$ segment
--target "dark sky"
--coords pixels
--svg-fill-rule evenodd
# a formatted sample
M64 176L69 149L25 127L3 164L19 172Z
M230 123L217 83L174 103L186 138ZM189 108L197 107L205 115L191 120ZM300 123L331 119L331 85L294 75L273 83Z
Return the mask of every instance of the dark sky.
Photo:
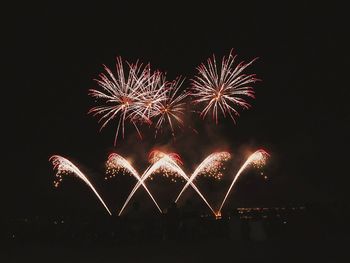
M9 40L15 40L8 51L9 85L3 88L8 95L2 97L6 107L3 118L4 140L6 144L3 193L6 198L5 206L9 214L34 213L48 214L83 207L88 210L101 210L95 199L81 183L70 180L56 191L52 186L53 174L47 158L56 153L68 157L95 179L102 194L106 186L102 180L103 164L110 152L116 151L133 158L143 159L145 154L155 145L162 145L183 155L189 170L214 149L228 148L239 161L246 150L252 151L260 147L267 149L272 155L267 171L271 178L265 187L261 181L251 188L242 181L239 201L248 194L269 204L273 202L325 202L343 198L348 172L346 168L349 120L348 100L349 88L345 67L348 60L345 37L349 33L346 27L346 15L342 7L330 2L321 6L305 1L301 3L267 4L263 1L239 3L230 0L230 5L216 3L191 5L170 4L156 5L121 4L116 0L114 5L101 4L22 6L15 10L14 20L9 21ZM240 60L259 59L251 68L263 81L256 85L256 99L251 110L243 112L236 125L223 119L218 126L209 120L201 122L193 115L193 122L200 134L182 133L174 143L167 135L155 140L146 132L147 138L140 142L132 129L130 136L113 149L114 126L110 125L99 134L97 121L86 113L94 103L87 95L88 89L96 86L93 80L102 70L102 63L112 67L118 54L129 61L140 60L167 72L170 79L182 74L189 79L195 72L196 67L214 53L218 58L228 53L232 47L236 51ZM113 203L113 194L106 194L109 203ZM136 164L140 171L144 164L140 159Z

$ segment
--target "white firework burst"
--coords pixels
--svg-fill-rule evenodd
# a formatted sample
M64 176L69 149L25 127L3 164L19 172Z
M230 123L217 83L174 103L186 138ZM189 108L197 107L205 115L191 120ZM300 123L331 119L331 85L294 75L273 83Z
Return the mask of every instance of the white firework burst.
M114 144L115 145L121 128L122 131L122 137L124 137L125 123L127 120L134 125L140 137L142 137L137 125L138 122L151 122L143 112L143 107L145 100L151 97L156 101L165 99L165 97L161 91L155 91L155 88L160 80L160 73L156 72L152 74L150 68L150 64L143 65L136 62L135 64L123 63L122 58L118 57L116 61L116 72L115 76L113 73L108 67L104 66L105 70L107 74L101 73L96 81L103 90L91 89L89 95L103 103L99 106L93 107L89 112L96 116L96 115L100 116L99 122L102 122L100 131L110 122L114 119L117 119L117 126Z
M181 92L180 89L185 79L178 77L174 81L166 82L166 100L160 101L155 109L154 116L152 117L157 117L158 119L155 126L156 130L156 136L158 131L162 129L167 123L171 130L172 136L175 136L175 125L183 126L183 117L186 107L185 99L188 95L188 92L185 91Z
M204 119L210 111L214 120L218 123L218 115L220 111L223 116L229 115L235 123L235 116L240 116L237 110L237 106L241 108L248 109L251 105L246 101L246 97L254 98L254 91L251 85L260 79L257 79L255 74L246 74L242 73L245 69L253 63L257 59L254 59L248 63L240 62L236 67L234 64L236 58L231 49L231 51L228 57L223 57L221 65L217 65L215 57L207 59L207 64L203 63L197 67L198 73L192 80L192 95L194 98L194 103L205 104L204 108L200 114Z

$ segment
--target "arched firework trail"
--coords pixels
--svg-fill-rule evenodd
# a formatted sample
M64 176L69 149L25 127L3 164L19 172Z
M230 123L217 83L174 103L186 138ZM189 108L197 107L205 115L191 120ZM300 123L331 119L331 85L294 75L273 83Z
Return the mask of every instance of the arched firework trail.
M53 169L56 169L57 171L56 175L57 179L55 182L55 187L58 187L59 184L62 180L62 176L70 174L74 174L75 175L86 183L94 193L105 208L110 215L111 215L111 213L109 209L103 200L94 187L85 175L71 162L67 159L61 156L57 155L54 155L48 159L51 161L53 165Z
M251 106L246 100L245 97L249 97L254 98L254 91L251 85L260 79L255 78L256 74L245 75L247 74L242 74L243 70L252 64L255 60L255 59L247 63L241 62L235 68L234 65L236 54L234 57L232 49L228 57L228 58L223 57L221 65L217 65L214 54L212 59L208 59L206 64L202 63L197 69L198 73L192 80L192 95L194 98L193 102L195 103L204 104L204 108L200 114L204 119L210 111L217 124L218 122L218 112L221 112L223 116L229 115L235 123L235 116L239 116L236 106L247 109Z
M109 155L107 163L107 174L109 170L114 170L118 171L123 169L127 171L133 176L137 179L138 182L140 182L160 212L162 213L162 211L158 204L152 195L147 187L144 183L145 182L141 182L141 177L138 173L126 159L119 155L115 153L113 153Z
M196 178L200 173L204 172L210 175L214 173L216 177L217 176L216 174L221 167L223 162L228 160L231 156L230 153L226 152L216 152L218 153L213 153L204 159L192 174L187 182L178 195L175 201L176 203L179 199L183 193L187 188Z
M142 183L143 182L153 174L157 170L162 168L167 170L172 171L178 174L184 179L187 181L190 179L188 177L184 172L172 158L165 154L165 156L160 159L147 169L141 177L141 180L136 184L134 188L130 193L122 208L119 213L119 217L131 199ZM213 213L215 214L215 212L203 195L195 185L191 182L190 183L190 184L206 204Z
M235 176L220 206L218 213L220 216L222 208L224 205L231 191L231 190L243 171L250 165L254 165L255 166L260 167L266 163L266 159L270 156L265 150L261 149L259 149L249 156L247 160L245 162L241 167Z

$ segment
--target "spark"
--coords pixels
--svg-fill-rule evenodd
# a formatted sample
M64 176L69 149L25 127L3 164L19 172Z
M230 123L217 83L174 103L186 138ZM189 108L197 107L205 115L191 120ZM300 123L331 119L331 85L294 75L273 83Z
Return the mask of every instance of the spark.
M90 181L88 179L74 164L67 159L61 156L57 155L54 155L48 160L52 162L54 170L57 170L56 175L55 173L56 179L54 182L55 187L58 187L60 183L62 180L63 176L72 174L76 176L85 182L90 188L94 193L110 215L111 215L111 213L109 209Z
M153 164L162 158L166 156L167 156L173 160L176 163L180 165L183 165L183 163L179 154L175 153L165 153L161 151L157 150L154 150L150 152L148 161Z
M236 55L233 55L232 49L227 59L223 56L221 66L218 66L214 54L212 59L208 59L206 64L203 63L197 67L198 74L192 80L192 95L194 98L194 103L200 103L205 105L200 114L203 120L210 111L217 124L218 122L218 114L221 113L225 118L228 114L235 123L235 116L239 116L236 106L246 109L250 108L250 104L246 101L245 97L255 98L253 89L251 83L258 81L255 74L246 75L242 73L245 69L253 63L257 59L254 59L247 63L241 62L236 66L234 66Z
M170 158L170 159L178 165L183 165L183 163L179 154L175 153L165 153L161 151L157 150L154 150L150 152L148 160L149 160L149 163L153 164L157 162L164 157ZM173 182L177 182L176 178L179 179L183 179L180 174L175 171L167 166L160 166L156 172L151 174L149 178L152 180L154 179L153 176L157 171L157 174L160 174L167 178L171 178L172 183Z
M251 154L245 162L241 167L235 176L221 204L218 212L221 213L222 207L224 206L225 202L231 191L231 190L243 171L249 166L252 165L255 167L260 168L264 165L266 164L267 159L270 155L264 150L260 149Z

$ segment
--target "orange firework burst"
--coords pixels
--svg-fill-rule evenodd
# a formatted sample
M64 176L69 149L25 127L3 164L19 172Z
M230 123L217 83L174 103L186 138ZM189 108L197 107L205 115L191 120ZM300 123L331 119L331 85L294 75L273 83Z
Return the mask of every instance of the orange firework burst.
M154 150L150 152L148 161L153 164L161 159L166 156L173 160L173 161L179 165L183 165L183 163L179 154L175 153L165 153L161 151L157 150Z

